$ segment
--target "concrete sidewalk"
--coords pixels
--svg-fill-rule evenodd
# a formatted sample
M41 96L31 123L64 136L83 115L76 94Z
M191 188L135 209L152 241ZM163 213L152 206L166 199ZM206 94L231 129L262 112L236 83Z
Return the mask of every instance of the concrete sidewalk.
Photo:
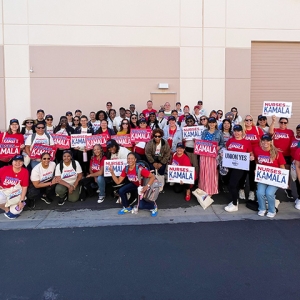
M267 220L267 217L259 217L256 212L246 208L244 204L240 204L238 212L229 213L224 210L225 205L214 204L205 210L199 205L185 208L159 209L159 213L157 217L151 217L149 211L144 210L140 210L138 214L133 214L129 213L124 215L117 215L119 209L115 208L100 210L82 209L62 212L53 210L46 210L24 211L18 219L12 220L7 219L4 215L0 215L0 230L23 229L37 229L60 228L85 227L111 226L122 225L135 225L158 224L192 223L203 222L231 221L250 220ZM294 202L284 202L279 205L279 212L273 220L279 220L300 219L300 211L294 208Z

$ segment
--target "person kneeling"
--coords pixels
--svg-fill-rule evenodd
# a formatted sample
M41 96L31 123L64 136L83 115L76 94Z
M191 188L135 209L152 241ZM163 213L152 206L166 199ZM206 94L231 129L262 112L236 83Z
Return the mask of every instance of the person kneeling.
M111 173L113 181L117 184L121 184L126 177L131 182L119 188L119 194L122 202L123 208L117 214L122 215L126 213L131 212L132 208L129 204L127 197L127 193L137 193L138 188L141 183L138 178L138 171L140 170L141 177L149 178L149 183L145 186L143 186L139 194L144 194L148 190L155 180L155 176L146 169L141 167L137 165L136 161L137 161L136 157L134 153L130 152L127 156L127 162L128 166L124 168L119 178L115 176L112 166L109 170ZM139 207L141 209L149 209L151 212L151 216L157 216L157 206L154 201L151 203L144 201L141 199Z

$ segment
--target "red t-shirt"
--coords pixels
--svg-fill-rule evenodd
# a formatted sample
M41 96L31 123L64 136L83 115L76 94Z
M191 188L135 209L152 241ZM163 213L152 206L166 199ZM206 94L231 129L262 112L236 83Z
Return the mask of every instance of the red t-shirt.
M169 145L170 149L172 148L173 138L177 130L177 126L174 131L173 129L172 131L169 127L169 137L167 141Z
M278 155L273 162L270 157L270 151L265 151L260 147L256 147L254 150L254 154L258 164L279 168L281 165L285 165L286 163L284 158L281 152L278 152Z
M184 154L180 157L179 157L176 152L173 156L172 161L172 165L181 166L190 166L188 167L192 166L189 158L186 154Z
M293 160L300 161L300 148L296 148L298 149L296 150L293 158L295 159Z
M136 168L135 166L133 170L130 170L128 167L128 171L126 175L126 167L122 170L121 177L126 177L127 175L128 180L135 184L137 186L139 186L138 176L136 172ZM148 178L151 173L147 170L144 168L142 168L141 171L141 176L145 178Z
M228 151L245 152L249 153L252 152L252 146L250 141L245 139L238 140L233 137L234 138L230 138L226 143L226 147Z
M154 113L156 114L158 112L154 109L152 109L150 110L146 109L142 111L142 112L147 120L148 120L149 114L153 112Z
M23 134L19 133L12 134L6 133L0 133L0 142L5 143L21 144L20 145L24 144L24 138Z
M15 173L12 166L5 166L1 168L0 169L0 186L3 188L10 188L18 184L19 182L22 187L28 187L29 185L29 173L27 169L23 167L22 167L20 172L19 173Z
M251 126L253 127L249 130L245 130L246 136L245 135L245 140L247 140L251 142L252 148L253 149L259 145L260 140L264 133L262 129L261 128L256 126Z
M104 156L99 160L94 156L93 156L90 161L90 168L93 173L95 173L99 171L100 171L101 167L104 167L104 162L106 159L106 157Z
M274 131L273 140L274 146L281 150L283 154L283 156L289 156L291 155L290 151L290 147L291 143L294 138L294 133L291 129L287 129L283 130L278 128L275 128Z
M300 142L300 138L299 141L295 136L291 143L290 149L290 153L292 158L295 159L295 154L298 148L298 143Z

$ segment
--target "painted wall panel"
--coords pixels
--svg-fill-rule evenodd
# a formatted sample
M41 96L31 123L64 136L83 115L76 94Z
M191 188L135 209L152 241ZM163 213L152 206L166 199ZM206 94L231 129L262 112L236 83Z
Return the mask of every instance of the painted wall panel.
M202 99L202 79L191 79L181 78L180 83L180 100L183 108L184 105L189 105L190 107L191 112L197 103L197 101Z
M183 78L201 78L202 76L202 48L198 47L182 47L180 51L180 77Z
M226 48L225 52L226 62L225 68L226 72L226 78L234 78L238 79L247 78L247 79L251 78L251 49L230 48Z
M28 44L28 26L26 25L4 25L4 43L7 45L21 44L26 45Z
M206 110L208 114L212 110L220 109L224 110L225 96L225 79L205 79L204 77L203 82L203 101L204 99L203 105Z
M183 46L198 47L202 46L202 29L200 28L181 28L180 31L180 46L183 47Z
M180 3L181 16L180 19L180 25L184 27L202 27L202 1L198 0L181 0Z
M5 57L5 74L6 78L9 77L29 77L29 47L26 45L6 45L5 47L4 45Z
M225 27L226 25L226 1L222 0L203 0L204 2L204 8L203 12L204 18L204 27Z
M27 5L28 1L26 0L2 0L3 2L3 22L6 24L27 24Z
M203 42L205 47L209 46L212 47L225 47L225 29L219 28L204 28L204 42Z
M203 78L225 78L225 49L223 48L218 48L204 47L203 54Z

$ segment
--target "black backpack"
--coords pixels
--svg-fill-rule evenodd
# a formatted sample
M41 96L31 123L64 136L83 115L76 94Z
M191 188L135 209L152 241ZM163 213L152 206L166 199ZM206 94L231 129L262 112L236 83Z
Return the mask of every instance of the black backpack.
M75 171L76 171L76 164L75 160L72 159L72 166ZM63 168L63 161L60 161L60 171L62 174Z

